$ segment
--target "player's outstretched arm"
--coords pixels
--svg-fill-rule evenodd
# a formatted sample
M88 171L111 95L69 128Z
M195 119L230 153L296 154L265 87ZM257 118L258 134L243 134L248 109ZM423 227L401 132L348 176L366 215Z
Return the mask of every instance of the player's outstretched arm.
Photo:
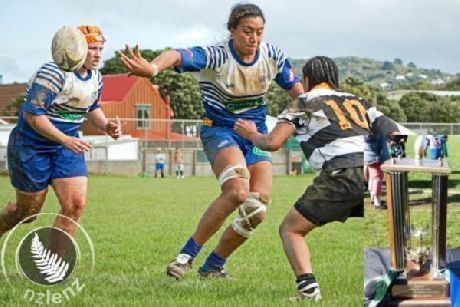
M287 122L282 122L278 123L272 131L268 134L262 134L257 131L257 128L254 122L240 119L238 119L234 127L235 131L241 136L246 139L252 142L254 145L263 150L271 151L275 151L282 147L285 141L294 133L294 129L293 125Z
M181 56L179 52L175 50L168 50L164 51L157 57L151 62L142 57L138 45L135 46L134 50L127 45L126 46L126 54L120 51L117 52L124 66L130 71L128 75L134 75L149 78L155 77L159 73L168 68L172 66L179 66L181 62Z

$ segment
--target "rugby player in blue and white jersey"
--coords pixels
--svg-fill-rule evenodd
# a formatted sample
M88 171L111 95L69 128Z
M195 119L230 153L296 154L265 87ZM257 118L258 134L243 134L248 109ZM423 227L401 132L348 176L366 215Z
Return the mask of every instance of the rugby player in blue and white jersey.
M78 129L84 121L85 116L96 126L116 140L122 133L118 124L108 121L98 103L102 86L102 79L98 69L104 45L105 39L100 29L96 26L80 26L79 30L84 34L88 47L87 55L82 67L74 71L64 71L53 62L46 63L35 72L29 82L25 99L20 111L18 123L11 133L8 144L8 166L12 185L16 190L16 200L8 204L0 213L0 236L17 224L40 211L45 199L50 184L53 188L61 206L60 215L56 219L54 226L73 236L77 226L73 221L78 221L85 207L87 190L87 171L83 153L90 148L90 144L78 137ZM51 250L60 253L65 249L67 242L52 239Z
M265 216L266 207L269 203L272 183L272 168L270 155L239 136L232 128L237 119L254 120L260 133L267 133L267 128L265 124L267 107L264 97L273 79L294 98L302 93L303 89L298 77L294 74L288 61L279 48L262 41L265 23L265 18L260 8L253 4L237 4L232 8L227 25L231 38L222 43L207 47L196 47L187 49L169 50L162 53L150 63L143 58L137 48L134 52L127 46L127 55L119 52L122 61L132 74L149 78L174 65L179 72L193 72L199 83L206 117L200 133L204 149L221 186L221 193L217 199L212 202L202 217L195 231L167 268L167 274L178 279L182 278L203 246L222 225L228 216L239 207L239 216L225 231L216 247L198 271L201 276L227 277L222 268L230 254L246 241Z
M363 217L364 177L363 178L364 135L373 134L387 135L400 133L397 124L362 100L351 94L338 91L338 69L335 63L329 58L323 56L310 59L303 67L303 84L307 92L296 100L278 116L279 122L269 134L260 134L252 121L238 120L234 128L239 134L261 149L272 151L278 150L291 135L295 135L306 157L317 174L313 182L286 216L280 227L280 233L286 255L295 274L299 295L294 299L310 299L316 301L321 298L319 286L313 274L309 253L304 237L315 228L334 221L344 222L348 217Z

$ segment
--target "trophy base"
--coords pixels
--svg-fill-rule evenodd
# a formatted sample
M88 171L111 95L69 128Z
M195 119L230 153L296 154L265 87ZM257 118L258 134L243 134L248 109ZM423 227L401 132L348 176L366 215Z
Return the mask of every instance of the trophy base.
M423 298L427 299L438 298L448 298L450 286L447 280L443 278L434 279L432 274L424 267L421 268L412 261L407 261L406 264L407 272L405 278L397 278L393 283L390 289L391 298L402 299Z
M409 307L450 307L451 305L450 300L449 298L427 299L423 299L425 298L419 299L415 298L413 299L407 299L403 300L399 299L400 300L394 299L392 300L383 304L384 307L406 306Z
M431 279L431 273L427 273L422 276L413 277L406 280L404 279L399 279L395 280L390 290L391 296L392 298L401 299L410 299L415 298L420 299L449 298L449 283L445 279L435 280Z

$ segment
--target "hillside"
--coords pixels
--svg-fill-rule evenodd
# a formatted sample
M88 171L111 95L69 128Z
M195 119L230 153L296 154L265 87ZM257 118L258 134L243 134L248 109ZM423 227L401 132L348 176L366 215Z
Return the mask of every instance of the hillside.
M351 57L340 57L334 58L339 68L339 73L341 81L349 77L357 78L369 84L374 85L386 90L405 89L436 89L442 87L456 76L442 72L438 69L427 69L417 67L414 63L410 62L405 65L401 59L396 59L393 61L377 61L370 58ZM301 59L293 59L291 60L296 72L300 74L305 60Z

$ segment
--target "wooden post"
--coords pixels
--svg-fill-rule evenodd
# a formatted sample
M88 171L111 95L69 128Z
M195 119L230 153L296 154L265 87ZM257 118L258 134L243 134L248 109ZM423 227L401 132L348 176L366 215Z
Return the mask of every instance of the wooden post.
M194 149L192 153L192 175L195 176L196 176L196 172L197 158L197 149Z

